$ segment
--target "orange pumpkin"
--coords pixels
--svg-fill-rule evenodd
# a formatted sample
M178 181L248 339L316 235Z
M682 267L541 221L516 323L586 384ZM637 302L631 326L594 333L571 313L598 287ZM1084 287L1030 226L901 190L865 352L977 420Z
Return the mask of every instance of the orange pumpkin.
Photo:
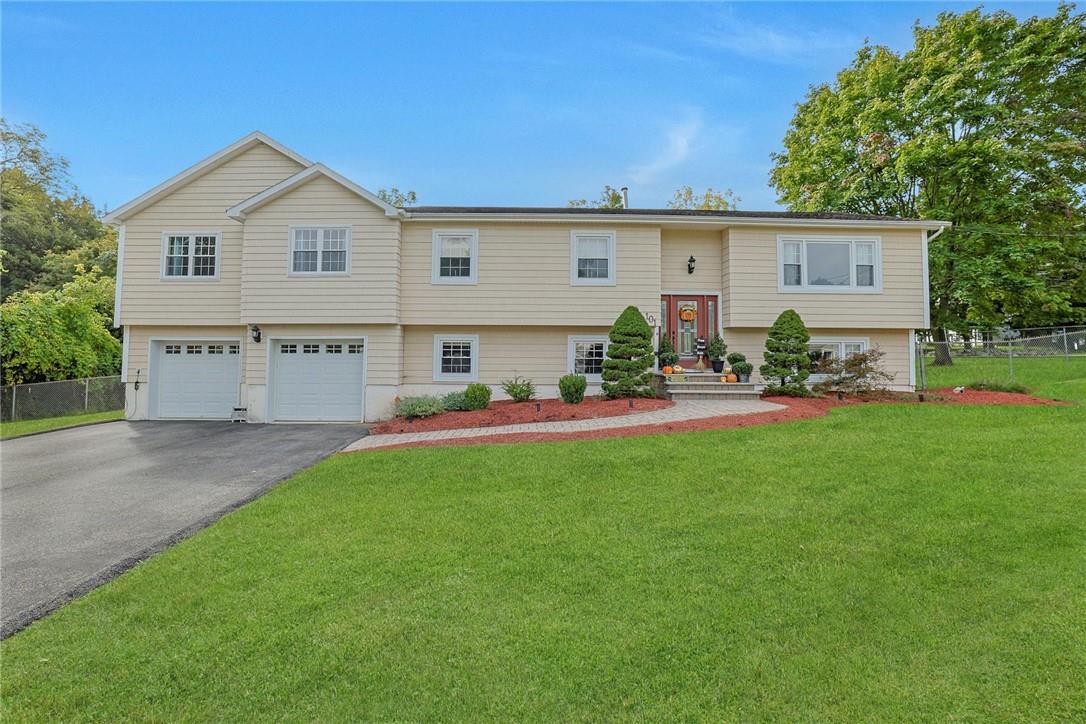
M727 381L730 383L734 383L738 381L738 378L736 374L732 373L731 373L727 375Z
M670 366L664 366L662 369L663 374L668 375L672 374L673 368Z

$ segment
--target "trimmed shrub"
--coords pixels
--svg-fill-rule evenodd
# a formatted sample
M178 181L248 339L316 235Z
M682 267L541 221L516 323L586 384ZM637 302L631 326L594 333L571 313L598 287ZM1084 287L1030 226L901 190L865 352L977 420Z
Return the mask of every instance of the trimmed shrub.
M466 409L471 410L481 410L487 408L491 399L491 390L489 386L481 383L470 383L464 393Z
M736 362L731 365L732 372L738 376L749 375L753 373L754 368L752 364L744 360Z
M397 414L408 419L423 418L444 412L445 408L441 398L431 395L407 397L401 399L397 406Z
M714 361L721 361L725 360L727 346L721 336L718 334L714 335L707 348L707 353L710 359Z
M558 385L561 399L568 404L578 404L583 401L587 387L587 380L584 375L576 374L567 374L560 378Z
M503 390L514 402L525 402L534 398L536 390L532 381L528 379L519 376L515 376L511 379L503 380L501 384Z
M747 358L742 353L734 352L727 355L726 359L730 366L734 367L738 364L747 362Z
M639 397L650 397L654 395L650 386L653 357L652 339L653 331L638 308L629 305L620 315L610 330L607 357L603 362L603 392L608 398Z
M662 333L656 355L661 368L667 366L674 366L680 359L669 337L664 333Z
M446 411L463 411L468 409L467 405L465 392L459 391L454 391L445 395L443 399L443 405Z
M766 342L765 363L760 368L760 372L767 382L766 393L772 394L801 397L809 396L810 392L804 383L809 376L810 360L807 347L810 335L801 318L794 310L785 310L778 317L769 330Z

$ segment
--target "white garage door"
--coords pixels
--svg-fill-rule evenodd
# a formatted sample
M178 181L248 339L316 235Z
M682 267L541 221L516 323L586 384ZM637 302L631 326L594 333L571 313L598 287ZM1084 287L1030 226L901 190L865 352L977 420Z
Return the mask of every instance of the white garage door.
M194 418L229 419L238 401L240 347L237 342L215 341L184 341L159 341L156 389L157 395L154 416L162 418Z
M364 342L360 339L350 340L275 340L273 349L274 369L273 393L274 397L274 419L285 421L358 421L362 420Z

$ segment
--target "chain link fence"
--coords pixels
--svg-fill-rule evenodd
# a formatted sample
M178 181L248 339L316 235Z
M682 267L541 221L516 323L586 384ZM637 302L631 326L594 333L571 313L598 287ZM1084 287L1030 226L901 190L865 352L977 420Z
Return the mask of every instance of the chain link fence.
M79 414L123 410L125 401L125 387L119 376L101 377L7 386L0 388L0 421L6 422L56 417Z
M984 380L1020 381L1024 382L1086 374L1086 327L1066 327L1049 334L1030 336L1005 336L988 335L980 339L959 335L939 343L929 338L917 340L917 382L920 389L940 387L952 381L955 385Z

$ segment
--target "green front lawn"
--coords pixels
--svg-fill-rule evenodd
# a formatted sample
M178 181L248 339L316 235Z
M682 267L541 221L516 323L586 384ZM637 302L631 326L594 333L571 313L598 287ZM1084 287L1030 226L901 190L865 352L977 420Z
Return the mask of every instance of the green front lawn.
M0 423L0 439L12 438L32 433L54 430L96 422L122 419L124 415L122 410L103 412L10 422Z
M1086 705L1086 407L975 407L917 404L849 406L817 420L745 429L598 441L403 450L334 457L302 473L265 497L3 643L3 720L422 720L490 719L519 720L681 719L750 720L1084 719ZM1077 383L1055 385L1084 401L1086 389Z

